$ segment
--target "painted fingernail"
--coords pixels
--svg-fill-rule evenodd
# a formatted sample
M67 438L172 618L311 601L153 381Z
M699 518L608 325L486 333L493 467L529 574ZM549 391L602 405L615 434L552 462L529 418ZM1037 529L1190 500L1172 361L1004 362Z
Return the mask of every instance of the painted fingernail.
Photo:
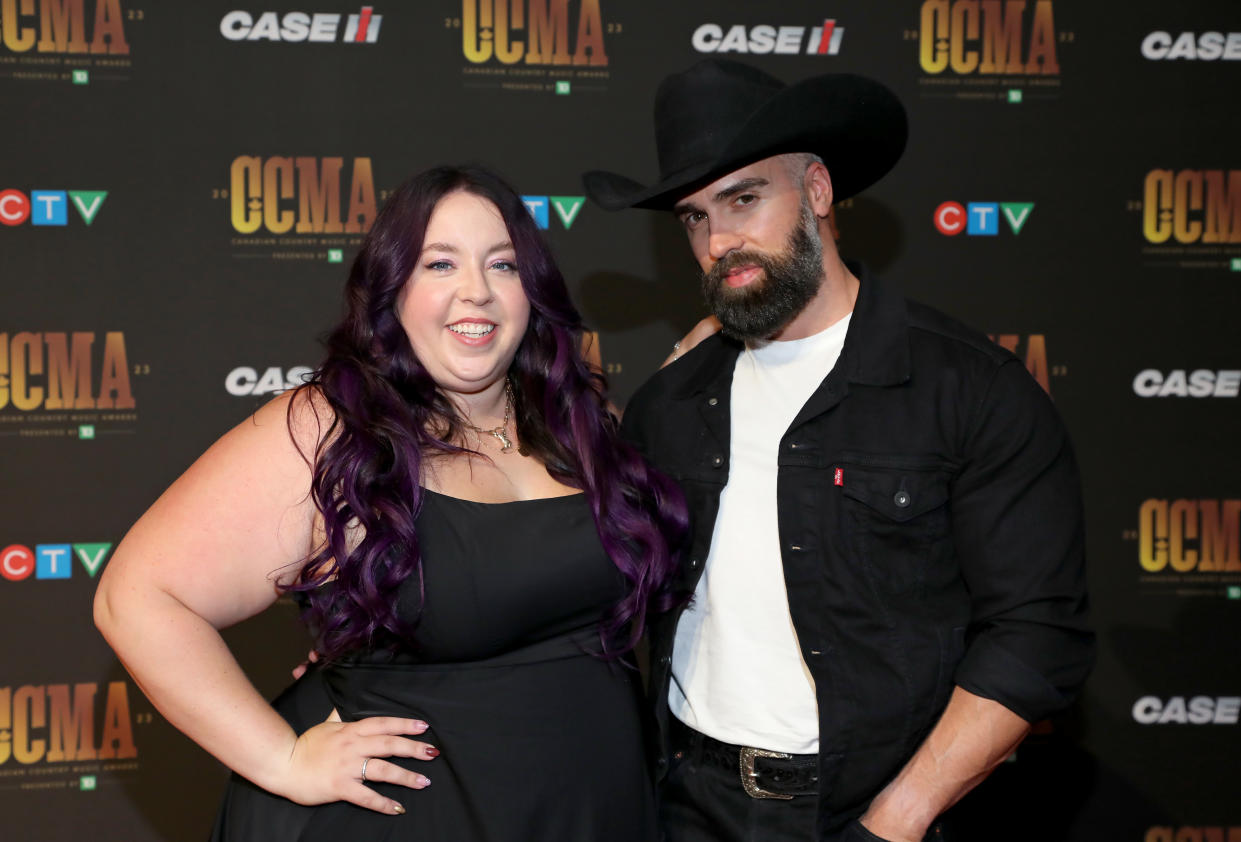
M401 804L397 803L392 807L394 814L402 815L406 812L404 808Z
M417 720L414 723L414 727L420 731L424 731L428 729L429 725L425 721Z
M432 746L426 746L425 752L428 757L435 757L439 756L440 752L436 747Z
M420 784L424 787L429 786L431 782L426 776L420 775Z

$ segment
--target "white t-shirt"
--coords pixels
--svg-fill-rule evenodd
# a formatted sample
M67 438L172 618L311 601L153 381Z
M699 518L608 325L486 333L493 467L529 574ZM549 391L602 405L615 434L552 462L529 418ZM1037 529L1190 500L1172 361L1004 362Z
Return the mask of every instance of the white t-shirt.
M781 556L777 516L777 462L780 440L800 410L838 361L850 319L848 315L824 331L804 339L772 342L742 352L737 359L731 390L731 430L729 480L723 491L705 569L696 587L693 604L682 614L676 630L669 697L671 712L687 725L720 741L795 754L818 753L818 710L813 679L801 656L789 610Z

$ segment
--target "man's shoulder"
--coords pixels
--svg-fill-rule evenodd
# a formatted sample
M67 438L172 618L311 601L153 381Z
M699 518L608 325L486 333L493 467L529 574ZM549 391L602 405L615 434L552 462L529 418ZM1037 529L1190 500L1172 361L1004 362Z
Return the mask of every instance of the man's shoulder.
M623 428L629 438L644 438L641 431L650 420L664 418L674 404L690 401L696 392L714 381L731 361L735 361L737 350L735 342L717 333L707 338L680 358L657 371L642 384L625 405Z
M980 365L997 366L1014 359L1012 354L982 333L937 309L919 302L906 299L911 341L916 352L919 345L937 345L957 357L972 358Z

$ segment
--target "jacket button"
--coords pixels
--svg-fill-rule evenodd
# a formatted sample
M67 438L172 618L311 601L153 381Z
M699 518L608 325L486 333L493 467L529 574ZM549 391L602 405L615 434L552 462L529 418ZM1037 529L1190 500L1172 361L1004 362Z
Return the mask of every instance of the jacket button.
M707 402L709 406L714 406L718 405L718 399L712 396Z
M794 450L799 448L799 444L795 442L794 443L790 443L789 447Z
M911 498L908 492L901 490L896 493L893 499L896 506L903 508L908 507L911 502Z
M700 565L700 560L697 558L692 558L689 563L689 567L694 570L698 569Z
M717 455L712 458L712 463L714 467L720 467L723 463L723 459L721 455Z
M660 663L665 666L670 665L671 663L671 655L665 655L660 658Z

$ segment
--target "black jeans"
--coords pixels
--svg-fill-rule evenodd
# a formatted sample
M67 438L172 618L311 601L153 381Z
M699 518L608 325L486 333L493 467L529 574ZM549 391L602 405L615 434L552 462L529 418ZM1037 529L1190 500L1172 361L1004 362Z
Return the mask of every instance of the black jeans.
M813 840L818 800L816 795L798 796L790 800L754 799L742 790L739 771L731 772L686 753L681 759L672 759L669 773L661 788L660 819L665 842L807 842Z
M663 842L886 842L881 838L871 833L856 820L821 837L815 835L818 801L817 795L799 795L790 800L752 798L743 790L739 769L730 769L703 759L700 738L695 738L692 731L681 726L674 729L669 771L660 789L660 820ZM938 821L927 833L924 842L950 842L954 839Z

